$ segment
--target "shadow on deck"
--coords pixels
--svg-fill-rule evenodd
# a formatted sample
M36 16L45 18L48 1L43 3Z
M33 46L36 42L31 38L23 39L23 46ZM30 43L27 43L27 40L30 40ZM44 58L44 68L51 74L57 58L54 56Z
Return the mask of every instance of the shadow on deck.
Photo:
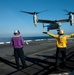
M56 73L63 73L63 72L68 72L69 73L69 75L74 75L74 51L73 51L67 54L67 64L66 64L66 68L64 69L61 68L62 64L60 65L60 69L58 70L57 71L55 70L55 59L56 58L54 54L53 56L47 56L47 55L35 55L40 57L43 57L45 59L35 58L35 57L27 57L26 55L25 59L28 62L31 63L30 65L27 66L25 69L20 69L20 71L23 73L23 75L49 75L53 73L56 74ZM17 73L18 72L16 68L16 64L15 63L1 57L0 57L0 60L3 63L9 66L10 66L12 67L15 68L16 70L5 75L11 75ZM32 71L30 72L28 71L28 69L31 69ZM20 65L20 67L23 67ZM32 69L34 69L33 71ZM60 59L62 59L60 58ZM35 70L35 71L34 71ZM16 75L17 75L17 74Z

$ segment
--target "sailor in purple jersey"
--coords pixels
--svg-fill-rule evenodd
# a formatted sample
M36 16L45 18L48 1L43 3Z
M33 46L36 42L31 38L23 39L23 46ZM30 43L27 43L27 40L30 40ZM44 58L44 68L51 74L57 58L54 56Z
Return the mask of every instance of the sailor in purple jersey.
M26 64L24 56L23 48L24 44L24 40L22 36L18 35L20 34L20 31L19 30L15 30L14 33L14 35L11 39L10 45L11 44L13 46L14 50L14 54L17 67L18 71L20 69L19 58L21 59L22 67L23 68L27 67L26 66Z

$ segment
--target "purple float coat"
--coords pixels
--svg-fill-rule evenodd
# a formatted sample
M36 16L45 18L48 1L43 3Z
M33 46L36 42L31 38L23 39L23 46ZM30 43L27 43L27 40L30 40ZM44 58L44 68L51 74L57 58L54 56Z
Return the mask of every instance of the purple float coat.
M12 37L10 44L15 48L22 48L24 44L24 39L20 36L16 36Z

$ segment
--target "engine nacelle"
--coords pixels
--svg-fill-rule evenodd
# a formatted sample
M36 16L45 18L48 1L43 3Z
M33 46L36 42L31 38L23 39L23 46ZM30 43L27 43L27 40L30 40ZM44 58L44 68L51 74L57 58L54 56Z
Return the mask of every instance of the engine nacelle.
M33 16L33 20L35 27L37 24L37 15L35 13Z
M69 17L70 23L70 25L73 26L74 25L74 21L72 13L71 12Z

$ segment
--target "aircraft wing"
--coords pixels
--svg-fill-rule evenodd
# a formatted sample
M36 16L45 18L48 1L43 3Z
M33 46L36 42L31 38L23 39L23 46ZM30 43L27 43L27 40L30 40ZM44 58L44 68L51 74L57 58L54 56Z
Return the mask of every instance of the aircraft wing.
M52 21L53 20L48 20L38 19L37 22L42 23L51 23Z
M69 22L69 19L63 19L61 20L55 20L55 22Z
M69 22L69 19L65 19L59 20L46 20L38 19L37 22L42 23L48 23L59 22Z

